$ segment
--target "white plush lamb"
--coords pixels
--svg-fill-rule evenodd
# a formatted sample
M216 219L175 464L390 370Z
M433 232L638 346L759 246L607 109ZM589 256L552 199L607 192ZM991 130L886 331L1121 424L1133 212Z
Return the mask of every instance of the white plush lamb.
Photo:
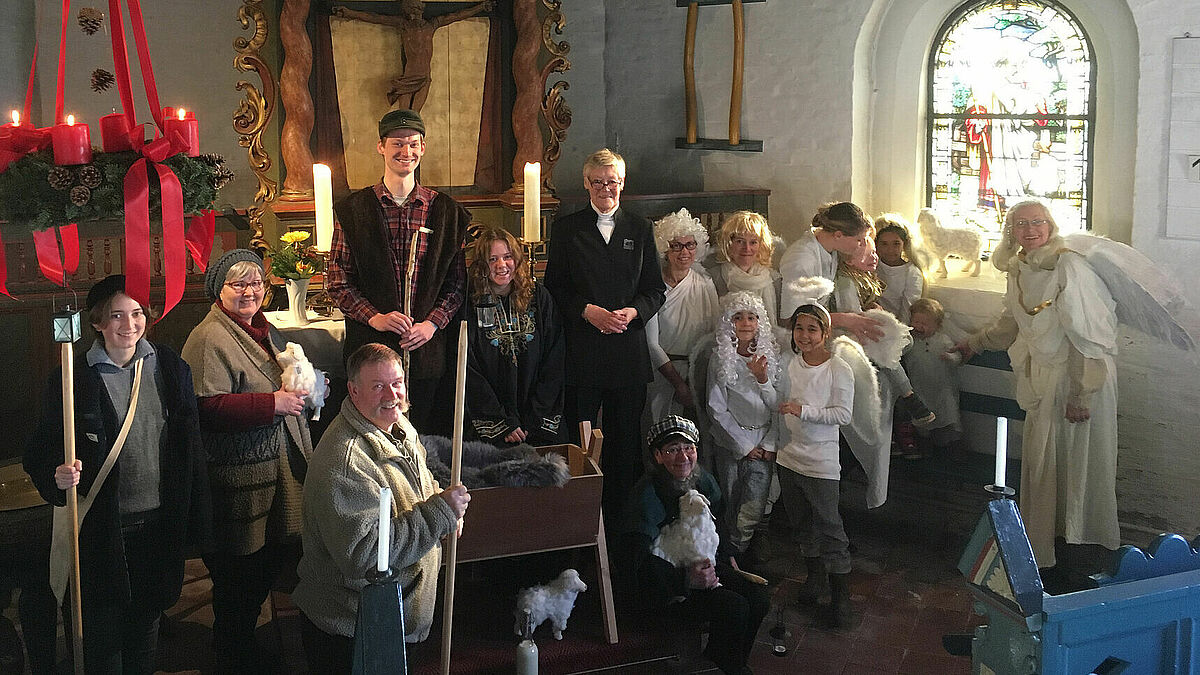
M923 208L917 218L923 245L938 261L937 277L946 278L948 274L944 258L949 255L955 255L969 262L963 271L971 270L971 276L979 276L981 268L981 255L984 242L982 234L978 229L972 226L962 227L943 226L935 212L929 208Z
M319 420L324 403L329 393L325 373L314 368L307 358L301 345L293 342L288 342L284 351L277 355L277 361L283 371L282 380L284 391L305 391L309 392L305 398L306 407L314 410L312 420Z
M680 515L679 519L662 528L651 549L651 553L668 561L677 567L685 567L704 560L715 562L719 539L708 498L693 488L679 498Z
M554 580L548 583L521 590L518 594L514 613L516 621L514 630L518 636L525 636L526 620L526 611L529 615L528 624L530 632L546 620L551 620L552 634L556 640L562 640L562 631L566 629L567 622L579 593L588 589L575 569L566 569Z

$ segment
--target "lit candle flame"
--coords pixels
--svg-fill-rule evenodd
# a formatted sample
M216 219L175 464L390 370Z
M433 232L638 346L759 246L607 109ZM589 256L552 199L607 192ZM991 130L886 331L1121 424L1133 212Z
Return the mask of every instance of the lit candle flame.
M74 126L75 122L75 119L74 115L68 115L67 118L67 125L70 126Z
M11 117L13 121L13 126L19 126L20 122L20 112L15 109L11 111Z
M177 116L179 120L184 120L185 118L185 109L181 108L180 107L177 111Z

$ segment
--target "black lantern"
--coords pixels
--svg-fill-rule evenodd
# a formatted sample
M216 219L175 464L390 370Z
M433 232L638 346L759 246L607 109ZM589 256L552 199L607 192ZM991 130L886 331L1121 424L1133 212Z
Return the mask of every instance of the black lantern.
M81 339L81 312L68 306L52 315L53 338L56 343L73 343Z

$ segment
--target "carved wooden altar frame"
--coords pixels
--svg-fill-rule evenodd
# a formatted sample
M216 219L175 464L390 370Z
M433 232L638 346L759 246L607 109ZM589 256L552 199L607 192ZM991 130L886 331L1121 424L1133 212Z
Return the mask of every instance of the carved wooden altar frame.
M244 0L238 11L238 21L252 36L235 38L235 69L256 73L259 81L240 80L236 86L244 95L233 115L233 124L258 184L253 205L248 208L253 247L265 248L262 219L268 208L285 198L292 203L283 210L293 212L311 204L313 149L314 107L308 84L313 64L313 45L306 26L312 6L311 0L281 0L278 18L268 14L265 0ZM511 150L512 186L501 194L489 195L497 203L512 204L523 192L523 168L526 162L542 162L542 193L554 193L553 172L573 116L563 94L570 85L561 79L548 86L552 74L570 70L569 43L558 39L565 25L561 0L499 0L511 15L515 39L509 61L514 89L509 116L515 146ZM279 102L286 116L280 132L279 157L273 157L264 143ZM268 39L278 39L282 47L282 65L277 78L262 56ZM283 175L282 187L274 175ZM280 159L283 166L272 170Z

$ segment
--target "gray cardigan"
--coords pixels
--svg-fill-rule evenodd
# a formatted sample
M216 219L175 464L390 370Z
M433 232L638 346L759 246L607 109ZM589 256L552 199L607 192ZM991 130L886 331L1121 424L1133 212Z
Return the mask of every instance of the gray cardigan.
M427 639L435 612L437 579L441 562L440 539L456 531L457 519L451 507L437 495L441 490L426 466L426 453L409 421L402 417L394 436L384 433L358 411L349 397L343 401L341 413L326 430L311 457L303 495L303 555L298 568L300 580L291 598L316 626L327 633L353 637L360 593L377 562L379 494L385 484L394 492L389 563L398 572L404 603L405 641L418 642Z
M243 430L230 430L211 424L202 425L201 430L213 493L213 527L217 550L235 555L247 555L260 549L265 543L296 536L300 533L300 487L306 459L312 448L306 420L301 417L275 415L272 424ZM222 394L269 393L280 389L282 370L272 357L214 303L207 315L188 337L181 355L191 366L196 397L201 398ZM281 335L271 327L271 341L276 355L284 345Z

